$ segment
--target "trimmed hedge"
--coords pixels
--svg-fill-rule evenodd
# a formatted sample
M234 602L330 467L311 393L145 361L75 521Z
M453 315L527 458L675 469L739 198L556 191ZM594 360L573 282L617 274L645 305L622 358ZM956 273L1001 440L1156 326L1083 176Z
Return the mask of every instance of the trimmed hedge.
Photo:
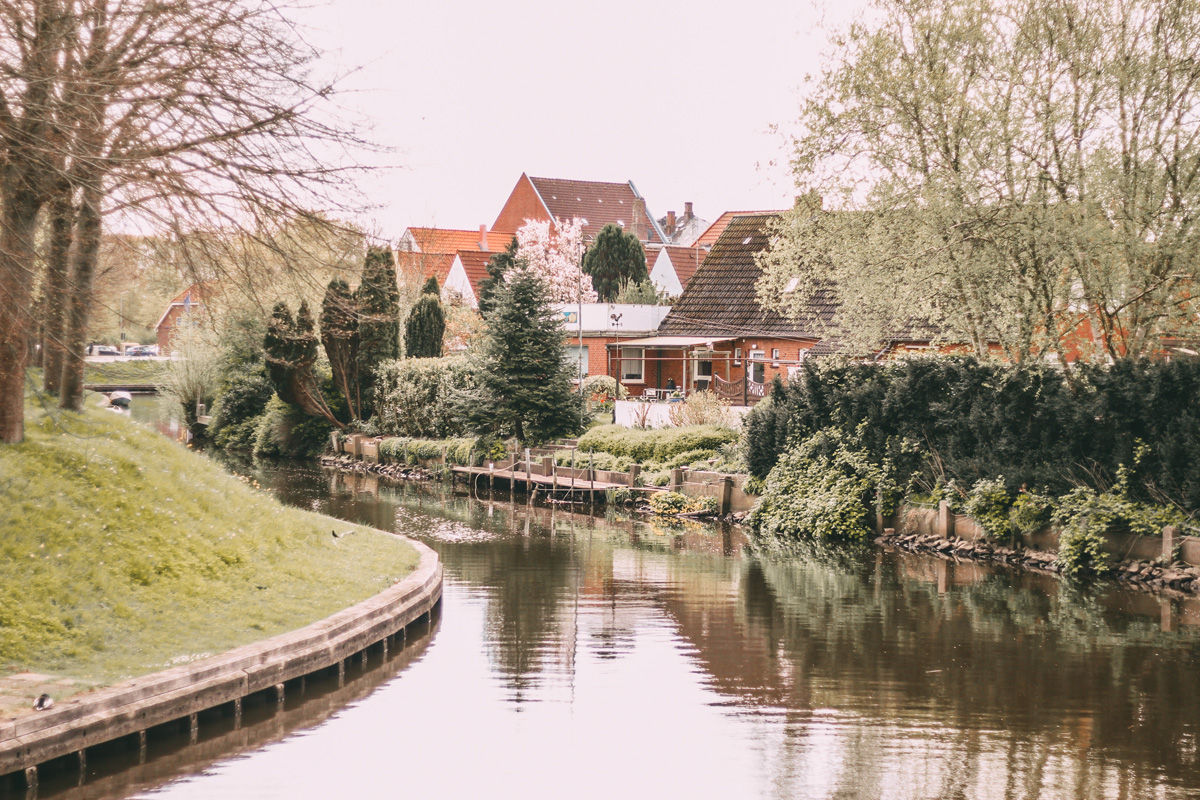
M475 386L474 371L464 355L440 358L422 358L404 359L385 363L379 368L378 386L381 396L377 406L380 412L375 420L381 433L408 437L441 438L459 436L465 432L462 417L456 405L457 397Z
M1200 510L1200 358L1170 361L1126 360L1112 366L1074 365L1069 373L1041 364L1005 365L962 357L912 358L881 364L805 362L799 377L787 386L776 384L770 401L760 404L746 419L750 474L764 479L791 441L802 441L823 430L857 431L863 448L877 464L890 459L917 472L918 483L928 490L948 480L963 488L1004 475L1006 489L1013 495L1022 487L1058 496L1082 486L1103 492L1116 484L1121 464L1133 464L1140 442L1148 447L1128 490L1133 499ZM913 459L903 453L914 445L929 457Z
M723 445L738 440L739 434L731 429L710 425L675 428L638 430L614 425L603 425L591 429L578 440L579 449L585 451L596 451L630 459L634 462L666 461L689 451L716 451Z

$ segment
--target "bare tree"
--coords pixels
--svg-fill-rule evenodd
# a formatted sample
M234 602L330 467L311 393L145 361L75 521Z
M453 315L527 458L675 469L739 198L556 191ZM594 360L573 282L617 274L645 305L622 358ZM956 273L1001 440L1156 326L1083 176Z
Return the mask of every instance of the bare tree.
M294 217L304 209L342 206L344 172L330 147L314 153L314 147L355 145L355 137L321 115L332 87L310 82L308 71L316 54L301 42L277 6L253 0L0 0L0 202L4 206L0 242L0 377L0 442L19 441L22 436L22 387L27 339L33 327L31 297L36 275L33 240L39 213L52 197L65 198L73 221L70 266L65 285L63 317L46 325L65 352L59 405L75 409L81 396L83 346L103 219L109 215L131 216L176 232L225 225L254 232L278 217ZM63 225L51 225L50 252L62 249ZM47 274L46 291L57 292L61 275Z

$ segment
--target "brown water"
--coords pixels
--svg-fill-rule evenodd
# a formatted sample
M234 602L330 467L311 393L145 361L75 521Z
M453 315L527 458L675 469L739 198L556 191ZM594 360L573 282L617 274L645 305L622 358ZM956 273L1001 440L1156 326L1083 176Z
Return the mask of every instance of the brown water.
M877 550L812 552L779 562L748 555L738 530L696 525L675 527L612 514L600 517L467 496L463 487L391 485L369 476L274 468L257 476L288 502L419 538L441 553L446 570L442 616L421 652L342 705L235 756L177 764L178 777L152 790L147 780L80 797L261 798L521 797L526 798L1171 798L1200 797L1200 627L1200 608L1115 589L1100 594L1068 591L1056 580Z

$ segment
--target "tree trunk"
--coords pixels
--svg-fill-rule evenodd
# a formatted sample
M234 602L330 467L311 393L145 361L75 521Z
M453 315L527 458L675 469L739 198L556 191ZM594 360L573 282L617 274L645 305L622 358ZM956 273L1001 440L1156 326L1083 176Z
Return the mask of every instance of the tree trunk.
M72 259L64 336L64 352L62 364L59 407L76 411L82 410L85 337L92 298L93 280L99 252L101 229L100 205L102 197L96 181L86 181L83 196L75 226L75 251Z
M73 211L68 187L61 186L50 206L50 222L45 289L43 293L42 342L43 390L56 397L60 391L65 349L65 309L68 296L69 254L72 237Z
M23 440L24 386L30 333L33 329L32 304L32 289L34 274L34 237L40 203L31 191L4 191L3 211L0 215L3 227L0 231L0 443L18 443ZM8 174L4 181L12 182L20 179Z

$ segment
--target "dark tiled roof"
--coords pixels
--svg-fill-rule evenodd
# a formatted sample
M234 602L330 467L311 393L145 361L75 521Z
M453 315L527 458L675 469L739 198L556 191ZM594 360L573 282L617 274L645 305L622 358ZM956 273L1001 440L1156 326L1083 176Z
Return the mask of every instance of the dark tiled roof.
M635 201L638 197L631 182L615 183L531 177L530 180L554 219L582 218L588 220L583 233L594 237L606 224L621 224L626 232L632 232ZM642 199L641 241L653 244L662 244L663 240Z
M728 211L723 214L705 230L692 245L708 249L712 247L725 229L736 216L774 215L782 212L768 211Z
M818 293L814 303L801 318L792 319L762 308L757 300L755 285L761 273L754 256L769 245L770 225L776 214L733 216L659 328L659 335L773 336L787 338L822 338L835 310L832 293Z

